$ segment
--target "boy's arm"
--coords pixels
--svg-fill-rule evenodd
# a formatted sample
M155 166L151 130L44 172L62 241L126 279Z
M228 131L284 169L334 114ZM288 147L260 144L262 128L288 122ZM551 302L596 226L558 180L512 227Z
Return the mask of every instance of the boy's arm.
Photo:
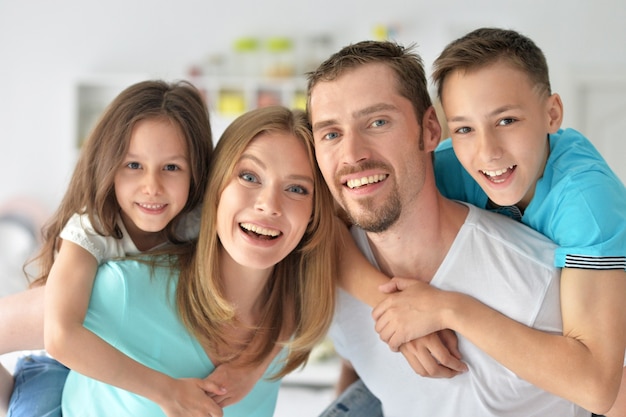
M616 400L609 412L605 413L605 417L626 417L626 366L623 370L620 389Z
M528 327L509 318L464 294L443 291L413 280L393 280L402 291L392 295L373 311L376 321L376 330L395 348L406 340L444 328L450 328L462 334L479 348L522 378L545 390L574 402L598 414L606 412L615 401L623 371L623 364L626 341L626 304L623 299L626 292L626 274L623 270L599 271L569 269L563 271L561 282L561 303L563 319L563 335L551 334ZM398 325L405 329L411 328L413 333L402 340L394 339L393 328Z
M194 415L200 411L207 415L210 411L220 415L222 409L204 393L212 388L209 383L194 379L175 379L145 366L127 356L84 327L83 326L98 265L96 259L88 252L79 246L68 241L64 241L49 275L45 290L45 309L44 338L46 348L51 355L70 368L84 375L135 393L151 400L158 404L168 416Z
M379 290L379 286L388 283L390 278L373 266L364 256L357 247L347 227L343 224L338 226L341 252L339 259L339 286L351 295L373 308L388 296ZM401 351L415 372L422 376L442 378L450 378L466 371L467 367L461 360L461 355L457 348L457 338L449 329L444 331L430 334L410 341Z
M378 305L386 296L378 290L378 286L388 282L389 278L372 265L364 256L357 247L347 227L343 223L337 226L338 233L339 245L341 249L341 253L339 257L339 286L354 297L367 304L371 307Z

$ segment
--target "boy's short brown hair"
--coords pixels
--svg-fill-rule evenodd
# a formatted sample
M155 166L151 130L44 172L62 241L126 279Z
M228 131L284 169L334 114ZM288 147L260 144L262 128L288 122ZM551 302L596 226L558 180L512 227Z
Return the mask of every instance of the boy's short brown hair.
M507 63L517 69L526 73L539 92L550 95L551 91L547 61L542 51L532 40L516 31L496 28L481 28L473 31L447 45L443 51L435 61L433 65L432 79L436 87L439 100L442 100L442 91L445 78L454 71L471 71L501 61Z

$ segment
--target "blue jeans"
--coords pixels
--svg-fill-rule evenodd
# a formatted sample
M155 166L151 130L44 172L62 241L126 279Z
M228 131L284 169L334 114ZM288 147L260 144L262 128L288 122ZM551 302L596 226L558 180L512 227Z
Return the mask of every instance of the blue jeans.
M19 359L15 369L14 376L15 381L12 395L9 403L7 417L61 417L61 402L63 389L69 369L57 361L47 356L30 355Z
M383 417L382 409L380 401L368 390L361 380L358 380L345 390L319 417Z

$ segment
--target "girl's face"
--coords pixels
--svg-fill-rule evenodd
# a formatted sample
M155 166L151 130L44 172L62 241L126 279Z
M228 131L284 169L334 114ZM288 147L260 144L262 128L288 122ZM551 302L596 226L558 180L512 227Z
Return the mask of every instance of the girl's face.
M217 232L226 253L237 263L248 268L261 269L269 269L288 255L302 239L312 214L314 185L313 173L305 147L301 140L290 134L279 132L261 134L251 141L239 159L228 183L220 196L217 213Z
M190 184L190 168L188 151L184 137L179 127L166 119L145 119L136 123L132 131L129 149L115 177L114 183L116 198L121 208L121 215L125 225L134 242L140 250L146 250L161 242L155 241L155 233L161 232L184 207L187 201Z

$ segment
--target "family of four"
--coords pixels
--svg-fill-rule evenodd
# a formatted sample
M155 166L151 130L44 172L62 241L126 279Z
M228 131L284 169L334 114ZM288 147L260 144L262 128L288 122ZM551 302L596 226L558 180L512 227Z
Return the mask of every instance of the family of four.
M551 92L547 65L540 49L528 38L512 30L480 28L449 44L435 62L433 75L451 139L441 142L442 129L429 96L423 62L412 50L391 42L364 41L341 48L309 75L307 113L276 107L254 110L237 118L213 148L206 108L193 86L147 81L128 88L109 106L86 144L67 193L47 231L37 288L0 300L3 319L1 350L46 348L49 355L24 357L16 369L15 386L2 380L10 416L140 415L145 416L272 416L281 377L305 363L311 348L329 333L343 361L339 397L322 416L558 416L623 415L625 398L621 391L626 340L626 190L588 140L572 129L561 130L563 107L559 96ZM18 316L15 306L27 302L30 308Z

